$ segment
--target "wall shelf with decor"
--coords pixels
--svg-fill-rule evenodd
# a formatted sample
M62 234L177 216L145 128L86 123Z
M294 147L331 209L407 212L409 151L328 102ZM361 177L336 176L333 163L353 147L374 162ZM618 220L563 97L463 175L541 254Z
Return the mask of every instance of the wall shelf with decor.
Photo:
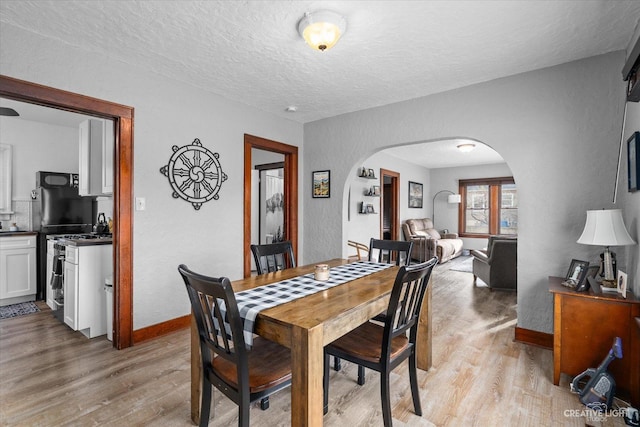
M364 215L372 214L376 214L378 213L374 208L373 204L368 204L364 202L359 202L358 207L358 213Z
M380 197L381 193L380 192L380 187L376 185L374 185L367 189L364 189L364 196L371 197Z
M376 178L374 170L370 168L368 169L364 167L358 169L358 176L359 178L368 179L373 179L371 180L378 179Z

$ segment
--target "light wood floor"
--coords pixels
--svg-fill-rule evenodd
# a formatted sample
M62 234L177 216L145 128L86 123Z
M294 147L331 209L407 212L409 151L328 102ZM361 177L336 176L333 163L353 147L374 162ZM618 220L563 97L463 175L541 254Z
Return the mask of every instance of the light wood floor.
M105 338L87 339L82 334L71 331L53 317L44 304L42 312L11 319L0 320L0 424L8 426L133 426L191 426L190 414L189 331L185 330L120 351L114 350ZM513 342L516 319L516 293L491 292L485 287L473 287L471 274L451 271L449 263L436 267L433 278L434 340L433 368L429 372L418 371L423 417L414 415L405 363L394 371L391 386L394 426L544 426L625 425L621 418L607 418L604 422L571 415L570 410L583 410L576 396L568 391L568 377L563 376L559 388L552 385L552 351ZM382 426L378 374L368 371L366 385L356 385L356 368L343 361L343 371L331 373L329 413L324 417L324 426ZM262 411L255 405L251 411L251 424L255 426L288 426L290 422L290 398L288 389L272 396L270 410ZM237 408L215 389L212 426L237 426Z

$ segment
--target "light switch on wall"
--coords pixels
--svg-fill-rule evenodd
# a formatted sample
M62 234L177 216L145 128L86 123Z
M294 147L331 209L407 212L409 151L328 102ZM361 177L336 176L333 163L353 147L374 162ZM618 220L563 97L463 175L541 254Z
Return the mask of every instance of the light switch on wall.
M146 206L146 199L143 197L136 197L135 200L135 207L136 211L141 211L145 210Z

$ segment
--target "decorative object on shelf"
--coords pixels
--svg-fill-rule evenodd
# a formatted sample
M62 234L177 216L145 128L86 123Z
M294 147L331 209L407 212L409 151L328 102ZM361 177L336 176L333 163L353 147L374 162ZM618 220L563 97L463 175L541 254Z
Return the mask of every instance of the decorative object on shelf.
M638 191L638 183L640 172L640 132L636 131L627 141L628 177L628 192L634 192Z
M423 184L415 182L409 181L408 204L408 208L423 208Z
M366 191L365 195L368 196L375 197L379 197L380 195L380 187L378 186L372 186Z
M312 172L312 198L330 198L330 173L329 169L324 171L316 171Z
M589 262L585 261L581 261L576 259L572 259L569 269L565 277L565 279L561 284L566 287L580 289L580 287L586 279L589 267Z
M173 190L172 197L182 199L192 204L195 210L199 210L202 204L213 199L218 201L221 184L227 180L227 176L222 170L219 160L219 153L213 153L202 145L197 137L191 145L180 147L176 145L172 146L173 153L170 158L168 164L160 168L160 172L167 177Z
M449 195L447 201L450 204L457 204L461 203L461 195L453 192L449 190L439 190L434 196L432 200L432 218L431 218L434 222L435 224L435 201L437 197L440 193L449 193Z
M344 17L335 12L327 10L322 10L314 12L307 12L298 23L298 32L308 45L315 50L324 51L329 49L336 44L346 29L346 21Z
M612 257L610 246L621 246L632 245L636 243L628 233L625 226L620 209L602 210L591 210L587 211L587 217L584 229L576 243L590 245L605 246L605 250L602 256L601 276L604 272L604 277L601 282L603 286L614 284L616 279L613 268Z
M377 179L375 175L374 169L370 168L368 169L364 167L358 169L358 177L368 179Z
M370 214L374 214L377 212L375 212L373 204L367 204L366 207L366 213Z

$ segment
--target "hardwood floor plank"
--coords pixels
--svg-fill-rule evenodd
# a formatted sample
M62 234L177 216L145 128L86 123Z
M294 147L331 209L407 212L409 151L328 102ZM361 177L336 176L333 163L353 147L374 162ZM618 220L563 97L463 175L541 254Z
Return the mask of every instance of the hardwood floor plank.
M394 427L471 426L624 426L623 419L610 417L602 422L589 420L584 416L567 416L585 408L569 390L570 377L563 375L558 388L552 384L553 357L550 350L514 342L514 329L516 325L516 293L489 291L485 286L472 286L472 274L450 271L446 263L435 267L433 277L433 366L428 372L418 371L418 378L423 415L419 418L413 411L406 363L401 364L391 375L391 395ZM40 303L42 312L0 321L0 426L15 426L190 426L190 335L188 330L182 330L117 352L104 337L88 339L78 332L74 332L54 318L46 305ZM382 426L378 373L368 371L365 386L356 385L357 368L344 360L341 372L331 370L329 412L323 419L324 425L339 427ZM269 410L263 412L255 403L251 410L251 424L257 426L289 426L291 415L290 390L286 389L272 396ZM212 426L237 425L237 407L214 389Z

